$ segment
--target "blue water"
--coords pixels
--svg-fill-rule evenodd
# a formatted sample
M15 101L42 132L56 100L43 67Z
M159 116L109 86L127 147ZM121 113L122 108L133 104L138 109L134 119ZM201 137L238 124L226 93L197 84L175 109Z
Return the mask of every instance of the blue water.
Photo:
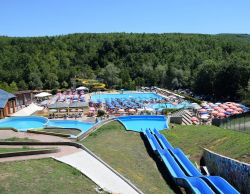
M5 128L7 127L14 128L20 131L26 131L29 129L39 128L43 128L44 126L48 121L49 120L43 117L29 116L25 117L12 117L0 120L0 128Z
M83 122L79 121L69 120L48 120L47 118L35 116L27 116L25 117L12 117L0 120L0 128L8 128L8 127L17 129L19 131L27 131L28 129L32 129L48 127L52 127L71 128L76 128L82 131L82 132L86 132L89 129L95 124L93 123Z
M70 120L51 120L48 122L48 126L60 127L65 128L75 128L79 129L83 132L85 132L89 130L94 124L95 123L90 123L78 121Z
M117 120L119 121L125 126L126 130L130 130L138 132L140 132L146 129L151 129L162 130L168 128L167 118L165 116L159 115L140 115L138 116L126 116L118 117Z
M192 106L191 103L187 102L182 102L182 103L175 105L174 105L170 103L157 103L150 106L148 107L155 109L161 110L166 108L171 109L177 109L186 108L190 108Z
M156 99L160 99L164 98L159 95L154 93L124 93L122 94L95 94L91 96L91 100L96 103L99 101L104 102L105 102L106 99L111 100L113 97L113 99L117 98L122 99L129 99L133 98L139 100L145 100Z

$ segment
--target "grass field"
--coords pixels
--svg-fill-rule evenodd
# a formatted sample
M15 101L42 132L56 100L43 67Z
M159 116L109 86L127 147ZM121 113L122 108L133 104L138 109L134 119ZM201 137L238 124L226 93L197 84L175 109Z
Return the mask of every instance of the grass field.
M89 194L98 193L94 190L97 186L90 180L86 177L81 174L80 172L69 166L58 162L51 159L41 159L37 160L33 160L10 162L4 163L0 163L0 193L23 194L31 193L42 194L55 193L66 194L70 193L79 194Z
M12 152L27 151L35 150L39 150L39 148L31 148L27 147L24 147L20 148L0 148L0 153Z
M114 121L110 123L103 126L93 133L87 138L80 143L82 143L116 170L128 179L146 194L175 193L166 182L167 177L164 179L158 168L162 167L151 157L149 155L142 139L139 133L127 131L124 128L120 123Z
M164 134L174 147L178 147L182 149L185 153L185 154L190 156L191 160L199 162L202 152L201 146L221 154L245 162L250 163L250 134L240 132L227 129L223 129L218 127L212 126L188 126L176 125L175 129L161 131Z

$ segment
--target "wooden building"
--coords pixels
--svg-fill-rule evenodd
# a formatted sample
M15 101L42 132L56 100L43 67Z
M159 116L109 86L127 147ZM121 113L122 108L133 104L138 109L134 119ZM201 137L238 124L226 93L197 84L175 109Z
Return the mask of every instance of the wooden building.
M16 96L12 94L0 89L0 118L5 118L3 117L9 116L13 113L16 112Z

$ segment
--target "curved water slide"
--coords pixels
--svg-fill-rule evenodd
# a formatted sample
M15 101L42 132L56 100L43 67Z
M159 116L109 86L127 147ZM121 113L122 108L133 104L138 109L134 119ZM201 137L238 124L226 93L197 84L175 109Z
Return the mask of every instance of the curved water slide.
M232 187L227 181L220 177L216 176L203 176L200 171L199 171L179 148L175 148L168 142L166 138L155 129L153 130L146 129L143 132L147 139L151 147L156 154L160 157L177 185L186 188L190 190L194 193L226 193L224 194L233 193L240 193Z

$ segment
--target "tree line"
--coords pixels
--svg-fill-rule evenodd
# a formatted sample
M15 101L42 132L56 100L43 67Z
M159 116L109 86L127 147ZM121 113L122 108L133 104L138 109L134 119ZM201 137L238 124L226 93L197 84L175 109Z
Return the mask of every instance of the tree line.
M75 34L59 36L45 37L0 37L0 88L8 88L14 90L67 88L72 86L72 78L76 77L83 79L96 79L102 81L110 87L120 89L135 89L136 86L158 86L171 89L185 88L189 88L197 94L208 95L215 98L242 99L246 98L249 94L250 82L250 36L246 35L223 34L219 35L185 34L148 34L109 33L105 34Z

